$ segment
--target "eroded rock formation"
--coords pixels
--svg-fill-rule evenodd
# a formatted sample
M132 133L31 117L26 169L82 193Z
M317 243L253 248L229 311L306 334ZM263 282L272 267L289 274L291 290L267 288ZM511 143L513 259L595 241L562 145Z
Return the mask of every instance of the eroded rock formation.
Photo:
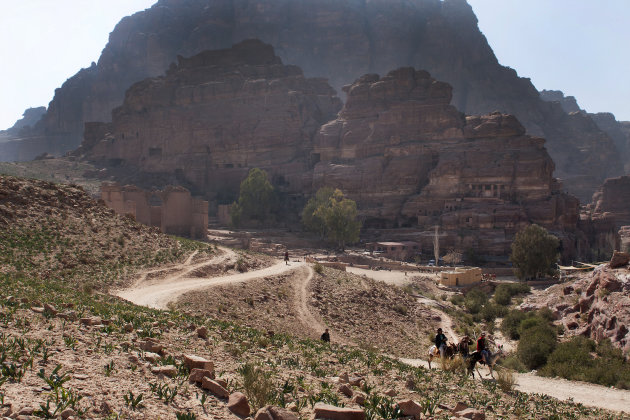
M336 89L367 73L384 74L393 68L408 66L426 69L437 78L453 85L453 105L469 114L484 114L495 110L516 115L531 135L546 137L548 151L556 163L557 175L565 180L565 186L586 202L605 178L621 175L621 164L611 140L595 126L590 126L568 116L558 104L543 102L529 79L519 78L514 70L500 65L478 27L475 15L465 0L380 0L365 2L349 0L333 1L256 0L252 1L224 0L209 2L205 0L160 0L151 8L124 19L116 26L97 64L80 71L57 90L42 124L31 136L51 139L25 148L34 157L56 145L55 150L70 150L80 144L84 121L109 121L111 109L122 104L125 90L134 82L162 74L177 55L190 56L208 49L228 48L241 40L255 37L273 45L285 63L299 65L307 76L327 77ZM1 157L6 160L15 159L14 151L6 151Z
M322 127L315 141L313 152L317 161L313 176L314 190L324 184L339 187L357 202L367 228L413 227L406 238L427 242L424 247L431 250L434 225L439 225L444 232L443 244L461 249L472 248L499 255L509 254L509 244L515 232L531 222L559 231L574 230L578 216L578 200L560 192L560 185L553 177L554 165L544 146L544 140L526 135L523 127L514 116L497 113L481 116L465 116L451 105L451 86L432 78L427 72L402 67L381 78L376 75L366 75L345 89L348 99L338 118ZM573 247L572 241L566 241L568 247Z
M112 124L94 124L87 126L85 147L91 159L112 163L121 162L135 167L146 174L173 174L193 187L194 193L206 195L207 199L231 202L238 194L238 187L250 168L259 167L268 171L274 183L289 192L301 192L310 187L309 155L312 139L322 124L335 117L342 103L324 79L305 78L298 67L283 65L270 46L254 39L236 44L232 49L205 52L189 58L180 57L177 65L172 66L164 77L149 79L130 87L123 106L114 110Z

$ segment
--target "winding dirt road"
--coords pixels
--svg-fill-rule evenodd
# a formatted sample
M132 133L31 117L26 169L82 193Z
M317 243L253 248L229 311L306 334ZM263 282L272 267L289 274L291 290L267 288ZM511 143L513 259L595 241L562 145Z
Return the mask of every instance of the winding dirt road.
M228 248L220 248L221 253L193 263L196 253L191 254L184 263L144 271L130 288L116 292L117 296L139 305L160 309L167 309L168 304L187 292L215 286L244 282L250 280L272 276L295 270L300 273L295 290L293 304L297 317L307 330L309 335L316 337L326 327L319 318L310 311L308 303L309 285L314 275L311 267L304 262L292 262L288 265L281 261L267 268L243 273L218 277L190 277L194 271L214 265L236 259L237 254ZM591 384L560 379L540 377L530 373L516 375L516 389L523 392L545 394L561 400L569 400L589 406L630 413L630 391L619 390ZM389 272L385 275L367 270L361 270L355 274L364 274L376 280L399 285L405 282L404 272ZM415 366L429 367L427 361L419 359L400 359L405 363ZM450 317L443 323L452 333ZM342 340L336 337L334 341L346 344L353 344ZM480 367L485 376L488 372L485 367ZM353 272L358 269L348 269ZM429 305L432 302L423 302Z

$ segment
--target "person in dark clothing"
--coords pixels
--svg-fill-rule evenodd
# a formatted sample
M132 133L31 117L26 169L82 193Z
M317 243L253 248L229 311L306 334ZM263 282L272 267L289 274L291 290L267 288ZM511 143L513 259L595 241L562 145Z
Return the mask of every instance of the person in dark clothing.
M435 339L435 345L437 349L438 349L442 358L444 357L444 353L445 351L447 338L443 333L441 328L438 328L437 333Z
M288 251L285 251L284 258L285 264L288 265L289 259L289 255Z
M329 329L325 329L325 331L321 336L321 340L325 342L330 342L330 338Z
M473 345L473 342L467 334L458 344L457 347L458 352L462 355L463 358L467 358L469 355L469 345Z
M487 348L487 344L486 335L483 331L477 341L477 350L481 355L484 363L488 364L488 360L489 352Z

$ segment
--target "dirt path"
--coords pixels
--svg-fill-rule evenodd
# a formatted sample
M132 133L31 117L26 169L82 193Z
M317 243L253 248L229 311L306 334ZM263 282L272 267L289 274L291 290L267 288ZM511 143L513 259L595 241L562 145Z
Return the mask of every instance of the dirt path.
M232 249L220 247L220 253L209 256L201 261L192 263L198 252L193 252L183 263L164 266L159 268L149 269L139 273L138 280L129 288L113 292L117 296L139 305L160 309L167 309L167 305L186 292L207 287L241 282L262 277L276 275L306 264L293 262L289 265L279 262L272 266L259 270L225 276L219 276L215 274L208 276L191 276L194 272L232 260L237 260L237 255Z
M305 271L305 275L300 278L300 282L295 288L295 296L293 304L296 315L301 324L309 331L308 335L312 338L319 338L320 334L327 328L310 310L308 306L309 294L309 286L314 274L313 269L307 265L301 270Z

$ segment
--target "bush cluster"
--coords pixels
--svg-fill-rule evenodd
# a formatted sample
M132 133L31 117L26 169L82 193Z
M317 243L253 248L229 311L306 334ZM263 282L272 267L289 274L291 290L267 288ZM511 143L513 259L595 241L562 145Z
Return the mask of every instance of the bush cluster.
M507 306L511 304L511 299L515 296L521 294L526 294L530 292L530 288L527 284L523 283L506 283L498 285L496 289L493 297L495 302L500 305Z
M620 349L614 348L609 340L605 340L597 344L592 340L582 336L577 336L568 341L559 344L549 357L546 364L541 370L541 374L547 376L558 376L572 380L585 381L625 389L630 389L630 363L624 358Z

